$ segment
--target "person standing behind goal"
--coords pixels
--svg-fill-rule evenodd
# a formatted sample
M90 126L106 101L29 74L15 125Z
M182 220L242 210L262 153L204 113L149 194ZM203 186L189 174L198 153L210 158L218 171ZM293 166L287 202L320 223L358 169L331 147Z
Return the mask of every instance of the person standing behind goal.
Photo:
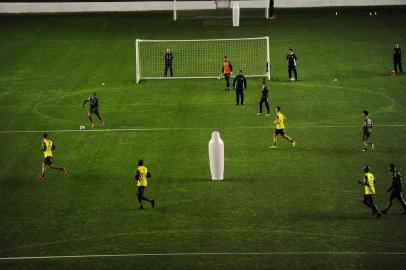
M234 78L233 85L233 89L235 89L236 93L236 105L239 105L241 99L241 105L244 105L244 90L245 90L247 86L247 82L246 79L243 74L242 70L240 70L238 75Z
M274 14L274 0L270 0L269 2L268 13L268 20L274 20L278 17Z
M224 56L223 66L222 71L222 75L223 75L226 82L226 85L225 90L230 90L230 78L232 74L233 69L232 65L227 56Z
M399 66L399 70L402 74L403 72L401 60L401 49L399 45L399 42L396 42L393 51L393 58L395 74L398 74L398 69L397 69Z

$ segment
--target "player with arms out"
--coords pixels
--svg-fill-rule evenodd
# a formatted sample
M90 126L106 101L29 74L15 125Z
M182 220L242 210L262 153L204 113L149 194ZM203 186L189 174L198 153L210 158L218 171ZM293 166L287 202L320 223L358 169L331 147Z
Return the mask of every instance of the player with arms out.
M144 196L144 193L146 188L148 184L146 179L151 177L150 171L149 173L148 170L144 165L144 163L142 159L141 158L138 162L138 166L136 172L135 180L137 181L137 198L140 204L139 209L144 209L142 201L147 201L151 203L152 208L156 207L155 206L155 200L151 200Z
M90 96L90 97L83 102L83 109L85 105L88 101L90 103L88 115L88 117L91 123L92 128L94 128L95 125L93 119L92 120L92 115L95 114L98 118L100 121L100 126L102 127L104 126L104 122L101 117L99 113L99 102L95 92Z
M285 139L291 142L293 147L295 147L295 141L284 132L285 125L284 124L284 120L287 120L287 118L282 114L281 109L279 106L276 109L276 118L273 123L277 125L276 126L275 132L273 136L273 144L270 148L276 149L277 136L280 135Z
M360 185L364 186L364 193L363 202L368 208L372 209L372 215L377 215L376 218L380 218L381 217L381 213L380 211L374 202L374 196L376 191L375 188L376 181L374 175L370 172L370 168L366 165L364 168L364 176L362 180L358 181Z
M66 174L66 169L63 167L57 167L54 165L53 158L53 152L52 152L55 148L55 146L52 141L48 138L48 134L46 132L44 135L43 133L43 138L42 142L41 151L43 151L44 156L44 160L42 164L42 171L41 175L37 177L37 180L42 181L45 179L45 173L48 166L51 170L52 169L58 170L65 174Z
M372 120L368 117L369 112L365 110L364 112L363 110L363 125L361 129L361 130L363 133L363 137L364 149L361 151L367 151L367 146L370 145L371 145L371 149L374 150L374 144L368 141L372 132L373 124Z

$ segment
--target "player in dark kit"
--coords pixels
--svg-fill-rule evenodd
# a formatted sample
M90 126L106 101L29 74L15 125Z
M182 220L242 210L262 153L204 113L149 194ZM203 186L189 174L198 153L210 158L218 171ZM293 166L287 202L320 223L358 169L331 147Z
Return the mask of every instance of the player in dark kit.
M374 176L370 171L370 170L369 166L365 166L364 169L364 175L363 180L358 181L358 183L362 185L364 188L364 193L363 202L368 208L372 209L372 215L377 215L376 218L380 218L381 217L381 213L377 206L376 206L374 202L374 198L375 192L376 194L375 187L376 181Z
M93 113L94 114L97 116L100 121L100 126L103 127L104 125L104 123L99 113L98 106L99 108L99 103L95 93L93 93L90 97L83 102L83 109L85 105L88 101L90 104L90 109L89 107L88 117L91 123L92 128L95 126L92 117Z
M263 78L262 82L261 97L259 104L259 113L256 114L257 116L262 114L262 105L264 102L267 110L267 114L264 116L270 116L269 99L268 95L269 91L269 90L266 83L266 78Z
M235 89L236 93L236 105L239 105L241 99L241 105L244 105L244 90L245 90L247 86L247 82L246 79L243 74L242 70L240 70L238 75L234 78L233 85L233 89Z
M167 48L164 56L165 62L165 70L164 72L166 78L167 76L167 72L169 68L170 73L170 77L173 77L173 71L172 66L173 58L174 58L173 54L169 48Z
M297 72L296 68L297 64L297 58L294 52L293 53L293 49L289 49L286 59L287 61L288 69L289 81L297 81ZM294 76L293 78L292 76L292 71Z
M393 199L397 199L401 204L404 210L403 215L405 215L406 213L406 203L403 197L402 190L402 179L400 174L398 170L396 169L394 164L389 164L389 169L392 174L392 184L388 190L387 191L387 192L391 192L390 195L388 203L386 207L382 212L382 213L387 214L392 204Z
M394 68L396 75L398 72L397 66L398 68L399 66L399 70L402 74L403 72L401 60L401 49L399 45L399 42L396 42L393 51L393 56Z
M149 173L147 169L144 165L144 163L142 159L141 158L138 162L138 166L136 172L135 180L137 181L137 198L140 204L139 209L144 209L142 202L143 200L146 201L150 202L153 209L155 206L155 200L151 200L145 197L144 194L146 188L148 183L147 182L147 178L151 177L150 171Z
M367 146L370 145L371 145L371 149L374 150L374 144L368 141L372 132L373 124L372 120L368 117L368 111L363 111L363 125L361 129L361 130L363 134L363 138L364 148L362 151L367 151Z

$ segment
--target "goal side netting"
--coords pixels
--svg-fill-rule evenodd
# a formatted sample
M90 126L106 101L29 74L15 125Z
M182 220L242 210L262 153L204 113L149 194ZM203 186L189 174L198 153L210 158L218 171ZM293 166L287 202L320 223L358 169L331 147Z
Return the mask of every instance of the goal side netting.
M220 78L224 56L227 56L233 67L234 74L238 74L238 70L243 70L245 77L266 77L270 80L270 72L269 65L270 61L269 36L264 37L233 39L211 39L189 40L149 40L137 39L135 43L136 51L136 77L137 83L143 79L183 79L206 78ZM173 77L170 73L166 67L165 54L167 49L170 49L173 55L172 65Z
M197 1L173 0L173 21L186 19L193 20L206 19L211 20L232 18L232 9L235 3L238 3L240 10L240 18L267 18L268 16L269 0L249 0L235 1L225 0L203 1Z

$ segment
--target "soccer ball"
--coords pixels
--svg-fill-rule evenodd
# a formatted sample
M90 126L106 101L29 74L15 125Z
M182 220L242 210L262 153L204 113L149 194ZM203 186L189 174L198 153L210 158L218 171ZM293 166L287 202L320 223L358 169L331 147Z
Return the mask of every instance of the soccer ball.
M84 130L85 128L85 126L84 125L80 125L80 128L79 126L80 130Z

